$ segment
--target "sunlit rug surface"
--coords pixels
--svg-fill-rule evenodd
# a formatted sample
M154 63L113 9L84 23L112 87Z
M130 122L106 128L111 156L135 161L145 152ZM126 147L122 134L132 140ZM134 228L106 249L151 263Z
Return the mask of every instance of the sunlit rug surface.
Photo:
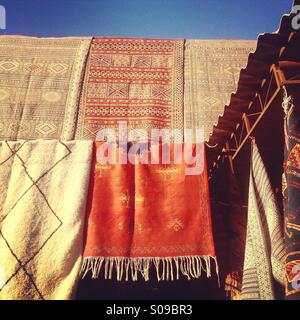
M0 299L71 299L74 294L82 260L83 233L86 199L91 165L92 143L88 141L73 142L54 141L24 141L20 140L16 142L0 141L0 148Z
M78 109L83 74L91 38L39 38L23 36L7 36L1 35L0 41L0 139L5 140L28 139L73 139Z
M212 232L210 203L207 173L203 149L199 159L203 157L201 174L195 175L186 175L187 163L177 164L173 162L163 165L161 155L156 159L158 164L130 164L101 164L94 156L93 173L90 188L88 212L87 240L84 252L83 276L102 277L108 279L116 279L120 281L135 281L139 279L149 280L152 270L156 271L156 280L175 280L180 277L193 278L198 278L204 273L209 277L214 269L216 260ZM152 151L144 151L143 156L150 157ZM171 154L174 154L174 145L171 145ZM102 144L97 142L98 149Z
M154 128L160 128L183 129L183 40L108 38L94 38L91 47L84 83L83 95L81 100L79 118L76 137L80 139L88 138L93 139L99 130L106 128L113 130L117 129L119 121L126 121L129 129L142 129L148 132Z
M186 40L185 51L184 86L184 124L185 128L193 130L195 140L195 130L198 128L204 128L205 139L208 140L209 136L218 120L218 116L223 114L224 106L229 103L231 94L236 91L238 81L240 72L247 64L249 52L256 50L256 41L248 40Z

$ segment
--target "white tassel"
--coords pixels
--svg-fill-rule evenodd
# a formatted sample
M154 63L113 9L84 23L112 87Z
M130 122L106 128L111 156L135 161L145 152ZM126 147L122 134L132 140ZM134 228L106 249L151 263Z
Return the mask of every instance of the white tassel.
M211 258L215 262L219 285L219 271L216 257L212 256L183 256L179 257L168 257L164 258L156 257L151 258L143 257L134 258L122 257L87 257L83 259L81 270L81 277L84 278L91 271L92 279L99 278L101 272L104 268L104 279L112 279L115 270L117 280L120 281L124 280L129 282L129 273L131 276L131 281L138 281L138 276L140 273L145 281L149 281L149 275L152 264L156 270L157 280L161 281L165 280L169 281L173 281L180 278L180 274L186 276L189 280L193 278L201 278L202 270L206 273L207 277L211 277Z
M176 269L176 279L179 280L179 264L178 257L174 257L176 258L173 258L175 263Z

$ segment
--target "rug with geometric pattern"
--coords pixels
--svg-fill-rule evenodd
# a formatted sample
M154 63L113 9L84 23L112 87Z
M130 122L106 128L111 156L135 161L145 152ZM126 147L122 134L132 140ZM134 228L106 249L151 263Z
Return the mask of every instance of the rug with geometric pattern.
M126 121L129 129L142 129L149 133L151 129L183 129L183 40L159 39L102 38L94 38L90 49L80 106L78 123L76 133L76 139L94 139L100 129L117 130L119 121Z
M0 141L0 266L1 272L0 299L68 299L73 297L82 258L83 229L85 216L85 206L88 187L91 161L92 143L87 141L72 142L65 142L56 140L46 141L38 140L28 141L21 140L14 142Z
M185 62L184 73L184 125L186 129L192 129L195 138L195 129L204 128L205 140L208 140L210 134L212 133L213 127L218 121L219 115L223 114L225 105L229 103L231 94L236 91L241 69L246 67L248 59L249 53L255 50L256 45L256 41L252 40L186 40L184 58Z
M87 37L40 38L23 36L12 36L0 35L0 42L0 140L35 139L63 139L68 140L73 139L85 64L91 39Z

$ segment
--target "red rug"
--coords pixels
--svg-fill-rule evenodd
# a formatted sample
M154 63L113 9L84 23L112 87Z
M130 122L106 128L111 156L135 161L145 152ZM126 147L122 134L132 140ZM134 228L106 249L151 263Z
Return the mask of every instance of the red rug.
M76 135L78 139L93 139L100 129L108 128L113 130L118 127L118 121L127 121L129 129L137 128L149 131L154 128L162 128L183 129L183 40L141 39L115 38L94 38L90 50L80 106L79 119Z
M177 280L181 274L189 278L199 278L203 271L211 276L211 260L216 261L212 231L210 203L207 172L205 161L202 173L197 175L186 175L186 169L196 167L188 164L174 164L174 159L167 165L162 165L161 152L159 158L159 164L101 164L97 161L95 150L94 161L94 170L90 186L90 193L88 205L88 215L87 238L84 254L83 277L91 272L93 279L102 276L108 279L115 278L119 280L131 280L136 281L140 275L147 281L149 277L149 270L153 265L156 271L158 280ZM143 153L143 157L150 157L151 153L147 150ZM174 153L174 145L171 145L171 160ZM201 157L205 159L203 147ZM197 146L193 145L194 154ZM98 149L102 143L97 143Z

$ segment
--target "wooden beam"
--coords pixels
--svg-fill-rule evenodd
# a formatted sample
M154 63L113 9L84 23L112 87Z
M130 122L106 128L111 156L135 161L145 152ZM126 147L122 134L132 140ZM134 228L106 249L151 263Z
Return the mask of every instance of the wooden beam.
M280 68L300 68L300 62L292 61L279 61L278 65L279 65Z
M251 128L242 142L239 146L237 150L233 156L232 159L233 161L237 156L238 154L241 150L253 132L260 122L264 115L271 105L277 96L280 91L281 91L281 87L278 87L266 105L264 109L259 116Z
M243 116L243 118L247 132L248 134L251 129L251 127L249 119L247 114L245 113Z
M232 174L234 174L234 169L232 157L229 153L230 149L228 140L227 142L226 140L225 147L225 151L229 151L228 152L227 156L228 158L230 169Z
M248 114L244 112L241 120L238 124L235 129L227 139L222 150L224 152L230 153L230 167L233 172L233 162L248 140L252 136L254 131L265 115L265 114L270 108L280 92L283 85L295 84L300 85L300 80L295 76L291 79L287 79L283 69L300 69L300 62L294 61L284 61L284 55L289 46L294 39L300 35L295 32L290 32L288 39L285 45L280 48L279 60L281 56L283 61L279 61L275 64L270 65L270 76L268 83L265 106L261 98L261 93L266 84L267 79L261 79L260 88L256 93L254 98L246 102L248 103L247 110ZM241 143L237 142L236 131L241 123L242 120L247 130L247 134ZM251 108L254 104L255 99L259 98L259 104L263 108L262 112L256 112L251 114ZM252 126L248 118L253 115L259 115ZM218 162L220 159L220 154L213 164L211 173L215 167L218 167ZM237 146L237 150L229 149L230 142L234 142ZM277 87L270 97L269 93L275 81Z
M300 84L300 80L287 80L283 82L283 85L287 85Z

